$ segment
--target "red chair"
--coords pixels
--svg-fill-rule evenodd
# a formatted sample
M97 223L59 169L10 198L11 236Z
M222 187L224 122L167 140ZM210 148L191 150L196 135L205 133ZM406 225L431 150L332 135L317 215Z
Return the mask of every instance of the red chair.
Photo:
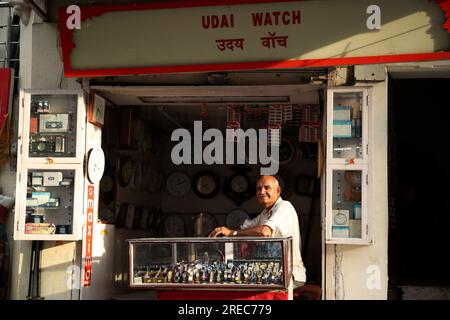
M320 286L311 284L307 284L299 287L293 290L293 299L296 300L321 300L322 293L322 289Z

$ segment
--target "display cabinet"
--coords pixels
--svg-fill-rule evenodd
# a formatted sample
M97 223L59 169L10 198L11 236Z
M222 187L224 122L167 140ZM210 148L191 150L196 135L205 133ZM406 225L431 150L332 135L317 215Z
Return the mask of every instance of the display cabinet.
M18 187L16 191L18 201L16 202L15 223L16 230L14 238L17 240L76 240L81 237L80 228L82 205L83 175L81 170L69 164L60 164L57 169L53 165L43 164L41 165L23 165L18 175Z
M86 109L82 91L74 90L21 90L21 107L19 113L19 124L16 193L14 240L81 240L81 229L80 224L83 213L83 192L84 188L83 163L85 152L85 138Z
M42 163L47 161L50 157L53 163L78 163L82 162L84 156L85 126L85 105L82 92L78 91L61 90L47 91L31 91L23 90L22 97L21 119L23 119L21 142L21 158L24 163Z
M333 244L372 244L369 195L370 187L370 164L369 160L370 152L370 92L368 88L353 87L349 88L329 88L327 95L327 133L326 184L325 227L326 243Z
M328 89L327 100L327 163L332 164L363 164L367 163L368 157L368 134L369 128L368 124L369 102L369 93L367 88L336 88L334 89Z
M292 271L292 237L274 238L232 237L213 238L200 237L198 238L154 238L129 240L129 271L130 287L138 288L171 289L202 289L209 290L213 289L232 290L287 290Z

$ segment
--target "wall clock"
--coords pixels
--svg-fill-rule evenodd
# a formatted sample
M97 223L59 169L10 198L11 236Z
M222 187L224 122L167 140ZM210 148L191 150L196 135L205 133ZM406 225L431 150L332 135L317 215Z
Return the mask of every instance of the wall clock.
M227 214L226 219L226 223L227 227L233 230L238 230L242 224L243 224L246 219L249 219L249 216L246 211L238 208L234 209Z
M191 187L191 183L190 179L188 175L182 172L172 172L167 179L166 184L167 191L172 195L176 197L181 197L185 195L190 191Z
M193 190L196 195L201 198L206 199L210 199L216 196L220 190L220 177L213 172L208 170L198 172L193 179Z
M124 187L128 186L134 173L134 162L132 158L127 156L128 157L123 157L120 162L119 183L120 181L121 186Z
M252 197L255 193L255 189L252 183L250 178L244 173L250 169L246 167L233 167L230 169L237 171L227 179L226 178L224 192L226 196L232 200L238 206L244 202Z
M92 148L88 153L87 173L88 179L92 184L96 184L97 183L101 180L105 167L105 157L102 149L100 148Z
M163 222L163 234L170 237L184 237L185 233L185 224L183 219L180 215L176 214L171 214L167 216L166 216Z
M349 211L347 210L333 210L333 225L340 226L348 226L349 224Z
M294 157L296 152L295 148L293 144L290 140L286 138L281 138L281 143L279 149L279 160L280 164L285 164L291 161Z

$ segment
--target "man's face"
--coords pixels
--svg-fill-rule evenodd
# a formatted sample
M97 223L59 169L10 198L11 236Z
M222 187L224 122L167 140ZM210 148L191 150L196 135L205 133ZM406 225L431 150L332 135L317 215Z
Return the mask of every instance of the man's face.
M280 195L280 188L277 181L274 177L270 176L262 176L258 181L256 187L256 194L258 202L265 208L273 206L278 199Z

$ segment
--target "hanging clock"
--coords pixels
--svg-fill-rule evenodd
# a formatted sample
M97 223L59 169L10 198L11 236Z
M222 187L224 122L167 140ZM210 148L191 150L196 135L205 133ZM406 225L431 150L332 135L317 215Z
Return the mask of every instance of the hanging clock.
M112 175L108 172L105 173L100 181L100 198L107 204L108 204L114 199L115 191L115 179L113 175Z
M87 174L88 179L90 183L94 184L98 183L101 179L105 168L105 157L102 149L100 148L91 148L88 153Z
M204 170L199 172L194 176L192 184L194 193L199 197L203 199L210 199L216 196L220 190L220 177L213 172L208 170Z
M279 160L280 164L285 164L291 161L294 157L296 152L295 148L293 144L290 140L286 138L281 138L281 143L279 149Z
M217 226L216 219L211 215L207 213L200 213L194 217L194 236L197 237L204 237L208 236L211 231Z
M162 231L164 235L171 237L184 237L185 233L185 224L183 219L180 215L176 214L171 214L167 216L166 216L163 222L163 229Z
M191 183L190 179L188 175L182 172L172 172L167 179L166 183L167 191L172 195L176 197L182 197L184 196L190 191L191 187Z
M123 157L120 162L120 164L119 181L122 187L127 187L130 182L132 178L135 171L134 166L134 162L132 158L127 156L128 157Z
M234 209L227 214L226 219L226 223L227 227L233 230L235 230L239 229L242 224L243 224L245 220L249 219L249 216L246 211L243 210L238 208L239 209Z
M224 193L238 206L244 202L252 197L255 193L255 189L249 177L245 173L245 171L249 171L249 168L245 167L236 167L238 166L230 168L236 172L228 178L225 182Z

